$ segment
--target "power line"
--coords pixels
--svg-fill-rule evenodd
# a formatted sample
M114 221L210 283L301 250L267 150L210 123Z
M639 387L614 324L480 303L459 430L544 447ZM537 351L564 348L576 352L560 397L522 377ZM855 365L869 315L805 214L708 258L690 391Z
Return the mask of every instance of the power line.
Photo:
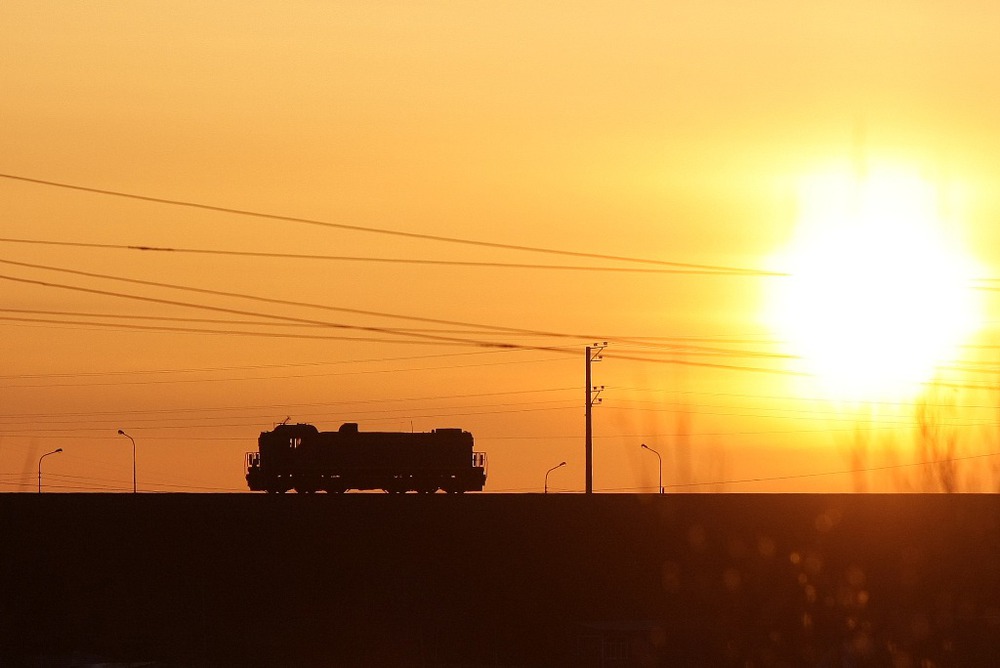
M266 321L262 320L247 320L216 318L202 318L175 316L95 312L70 311L16 308L0 308L0 313L15 313L20 314L77 317L169 322L236 325L246 325L262 327L306 328L321 329L323 325ZM393 331L405 334L413 332L447 334L473 335L488 333L479 328L470 326L465 328L420 328L408 327L393 328ZM513 331L505 335L539 336L533 333L518 334ZM474 353L448 353L451 354L483 354L491 351L483 351Z
M789 359L801 359L800 356L740 348L694 345L691 342L704 342L775 345L781 343L749 339L739 340L722 340L706 337L661 337L657 340L628 337L608 337L609 340L627 343L621 350L637 350L659 355L714 356ZM0 313L9 313L89 318L108 318L116 320L129 320L207 324L246 325L258 327L303 328L322 329L325 325L296 322L281 322L153 315L8 308L0 308ZM144 328L153 331L174 331L195 333L243 335L390 342L394 340L331 336L327 335L317 336L281 334L235 330L174 328L159 326ZM115 328L141 328L135 325L122 325L116 322L34 319L0 315L0 321L64 325L76 325ZM425 328L392 328L393 332L402 335L417 333L476 335L487 333L470 324L468 328L460 329ZM584 338L572 334L552 332L543 332L547 337ZM505 335L540 336L542 332L526 331L522 334L504 331ZM464 353L447 353L442 355L489 354L502 351L477 351ZM993 363L978 363L984 365Z
M107 329L123 331L162 332L173 332L177 333L306 340L327 340L370 343L440 345L460 345L493 348L497 350L479 351L484 353L493 352L543 351L567 353L570 349L547 346L493 342L465 338L425 336L416 340L323 334L306 334L282 332L267 332L247 330L177 327L162 325L141 325L117 322L81 321L63 319L23 318L8 316L0 316L0 322L8 322L15 326L49 326L80 330ZM310 321L313 326L351 329L364 327L351 325ZM400 336L421 336L412 330L387 330ZM195 308L209 308L191 304ZM183 303L174 302L177 306ZM286 323L271 323L282 325Z
M414 239L499 249L645 264L729 274L764 276L778 276L783 274L747 268L672 262L643 258L572 251L429 234L350 224L226 207L175 199L163 198L27 177L0 173L0 178L77 191L142 201L286 222Z
M121 371L73 372L59 373L20 374L0 375L0 380L42 378L58 378L133 375L183 373L209 373L213 372L313 367L407 361L500 354L505 354L510 351L496 350L474 351L395 357L383 357L354 360L340 360L309 362L263 364L163 369L141 369Z
M190 490L224 492L243 491L248 490L225 487L159 482L144 480L143 485L145 492L153 491L149 487L167 488L177 490ZM127 485L132 481L124 481L119 479L99 478L86 476L52 473L48 473L45 477L69 483L75 480L90 481L94 483L102 483ZM104 489L112 489L111 487L99 485L95 488ZM62 487L71 487L71 485L65 485ZM47 489L50 484L46 483Z
M65 289L93 294L255 317L269 318L286 322L411 337L420 340L404 339L377 342L408 343L434 343L514 350L531 350L575 354L575 349L564 347L542 346L472 339L465 337L439 335L384 327L354 325L250 311L102 290L0 274L0 279L28 284ZM63 268L0 259L0 263L122 282L272 303L353 313L366 315L487 329L487 326L463 322L419 317L366 310L290 301L243 294L127 278ZM677 359L660 359L612 353L609 357L624 360L716 369L804 377L810 378L811 374L789 370ZM523 334L568 338L599 338L579 335L496 326L491 328L494 334L508 332ZM935 383L941 387L985 389L985 386L950 383ZM295 337L305 335L251 333L255 335ZM756 356L783 358L789 357L770 353L755 353ZM141 328L137 325L118 325L122 327ZM196 333L205 333L205 330L190 330Z
M794 355L764 351L757 351L741 349L735 349L716 346L705 346L681 344L660 344L656 346L635 347L630 345L615 350L639 350L648 354L665 355L681 355L694 356L705 355L710 356L743 357L771 359L803 359L798 355Z
M783 410L721 405L702 405L697 407L667 408L652 408L612 405L608 409L629 412L663 412L675 414L701 415L768 420L791 420L800 422L845 423L857 426L877 425L879 429L897 426L901 429L919 427L919 418L907 415L898 415L868 420L843 416L821 411L790 411L797 414L766 414L698 409ZM368 417L364 419L374 421L397 420L401 418L425 418L521 411L493 411L470 413L434 413L433 411L479 408L508 408L524 406L534 406L523 411L546 410L540 404L569 404L551 408L566 409L577 407L566 398L529 402L478 404L441 407L398 407L362 410L356 409L341 409L335 412L307 412L308 419L314 421L317 416L365 416L381 414L392 414L384 418ZM115 417L97 418L89 414L82 414L86 419L55 419L69 416L40 416L45 420L25 423L12 422L8 420L26 420L24 417L0 416L0 428L24 430L52 431L47 428L53 425L111 424L121 419L120 414L114 413ZM270 417L259 415L220 415L204 417L129 417L130 424L145 422L197 422L184 427L201 428L231 427L236 425L217 425L210 422L221 420L252 420L253 426ZM974 418L942 417L936 421L943 427L995 426L994 418Z
M537 363L567 360L565 357L530 360L510 360L470 364L407 368L383 369L368 369L308 374L296 374L261 376L243 376L232 378L170 379L144 380L126 380L111 382L63 383L31 384L6 384L4 388L40 388L45 389L61 387L75 388L138 385L162 385L166 384L265 381L285 379L319 378L335 376L431 371L453 369L476 368L514 364Z
M828 404L838 403L828 398L803 396L750 394L744 393L710 392L690 390L665 390L661 389L619 386L609 386L609 389L619 392L664 393L676 395L692 395L703 396L745 398L784 402L804 402ZM870 400L862 403L869 405L894 407L923 405L932 407L953 408L965 408L997 410L998 406L986 404L963 404L942 402L938 403L908 400L904 401L876 400ZM978 387L974 389L997 389L999 388ZM934 383L929 383L932 387Z
M439 343L504 349L543 350L563 352L571 352L567 349L475 340L466 338L409 332L405 333L390 328L354 325L256 312L131 294L83 287L0 274L0 279L26 284L64 289L81 292L175 306L179 306L246 316L263 317L295 323L304 323L339 329L355 330L414 337L423 341L402 339L393 342L404 343L435 342ZM55 268L47 268L56 271L151 285L155 283ZM231 296L266 302L290 304L282 300L273 300L267 298L230 293L226 296ZM159 287L171 287L175 289L206 293L227 294L196 288L160 284ZM46 268L40 266L0 259L0 263ZM319 305L310 305L315 308L325 308L329 310L353 310Z
M626 406L607 405L607 409L628 412L661 412L673 414L749 418L767 420L789 420L807 422L847 423L857 425L867 422L857 417L842 417L830 412L814 411L797 411L804 414L783 415L704 410L669 408L641 408ZM961 418L962 422L955 422L961 419L954 417L941 417L936 420L943 427L958 426L974 426L978 424L985 426L992 426L996 424L994 418L972 418L973 422L965 422L966 418ZM894 425L901 427L920 427L919 419L912 416L898 415L895 421L883 417L866 421L887 426ZM699 408L728 408L724 406L702 406ZM745 410L769 410L776 411L782 409L755 409L751 407Z
M119 416L123 415L168 414L190 412L232 411L241 410L286 410L292 408L303 408L326 407L341 405L437 400L461 398L472 398L529 394L563 392L577 389L574 387L527 389L480 393L473 393L389 399L360 399L345 401L305 403L270 404L190 408L166 408L135 410L119 410L53 413L27 413L0 415L0 419L10 419L47 416L58 417L107 415Z
M164 325L140 325L124 323L108 323L92 321L84 321L7 317L0 317L1 321L27 326L38 325L51 325L73 329L113 329L123 331L169 332L196 334L256 337L269 338L315 340L330 340L375 343L413 343L447 345L453 345L454 341L437 341L431 340L411 341L396 339L334 335L305 334L274 332L244 331L246 330L172 327ZM338 325L329 324L320 326L338 327ZM399 332L401 336L406 334Z
M381 327L352 325L248 311L88 288L0 274L0 278L17 282L150 302L222 312L245 316L263 317L292 322L320 325L327 327L403 335L397 330ZM297 302L233 293L126 278L0 259L1 263L145 285L267 302L365 314L457 325L470 326L470 323L425 318ZM440 343L515 350L532 350L576 354L576 348L530 345L505 342L475 340L461 337L414 333L409 333L405 335ZM707 368L809 377L806 373L775 369L674 359L667 360L615 354L616 359ZM496 327L496 334L508 331L558 337L592 338L552 332L543 332L518 328ZM402 339L397 343L417 343L422 342Z
M397 416L377 418L366 418L365 422L374 422L397 421L402 418L425 419L451 417L465 417L483 415L492 415L546 412L578 409L577 405L558 406L482 411L476 411L441 413L418 415L407 412ZM36 429L13 429L9 431L0 431L0 436L36 436L43 437L50 433L69 433L106 432L110 431L111 427L67 427L47 428L43 427ZM203 424L177 425L166 425L143 427L138 428L136 432L194 429L198 430L261 427L262 419L255 419L249 422L207 425Z
M388 343L411 343L453 345L464 345L505 350L540 351L574 354L577 349L566 347L542 346L429 335L420 335L430 340L381 339L264 332L244 332L229 330L212 330L192 328L173 328L162 326L129 325L122 323L104 324L113 328L164 331L175 331L189 333L239 335L284 338L328 339ZM351 325L283 316L256 313L234 309L107 291L23 278L0 274L0 279L49 287L53 287L109 296L245 315L257 315L328 327L404 334L390 329ZM608 357L623 360L746 372L763 373L803 377L811 377L811 374L780 369L705 362L677 359L663 359L615 354ZM41 319L34 320L0 317L0 320L18 320L32 322L47 322ZM73 323L88 326L101 326L100 322Z
M687 483L677 483L664 485L664 487L683 488L714 485L741 484L761 482L769 482L862 473L882 471L920 466L930 466L953 462L1000 456L1000 452L989 452L980 454L909 463L848 469L843 470L774 476ZM601 491L614 491L612 487ZM621 490L633 489L635 488L617 488Z
M11 238L0 238L0 242L7 243L113 250L123 250L154 253L177 254L187 254L293 260L356 262L485 268L547 270L558 270L584 272L636 273L645 274L725 276L781 276L782 274L762 272L757 270L738 270L734 268L723 272L718 268L667 268L566 265L450 260L419 258L399 258L364 256L350 256L254 251L242 251L219 249L191 248L126 244L114 244Z
M914 467L939 465L947 463L1000 456L1000 452L990 452L972 455L898 464L869 467L862 467L842 470L771 476L667 484L662 486L676 489L709 486L722 486L732 484L740 484L781 481L872 472ZM648 488L647 486L639 487L607 487L597 490L603 492L612 492L631 491ZM534 490L538 487L524 487L520 488L491 489L487 491L495 493Z
M867 432L897 430L903 428L898 424L856 424L850 427L836 427L766 430L749 430L702 432L686 432L684 436L699 437L750 436L808 434L843 432ZM477 440L524 440L529 441L548 440L576 440L580 435L492 435L477 434ZM600 440L659 438L673 438L677 433L631 433L629 434L606 434L593 437ZM946 426L955 428L997 427L1000 423L995 422L955 423Z
M605 357L612 359L673 365L736 371L740 371L800 377L812 377L812 374L782 369L705 362L677 359L668 359L623 355L616 353L609 353Z
M254 295L124 277L40 264L0 259L0 263L16 266L153 287L231 298L243 299L278 305L308 308L376 317L469 328L482 332L464 331L463 334L504 335L516 334L541 337L589 340L604 339L637 345L658 346L654 341L624 337L610 337L592 334L556 332L426 317L265 297ZM293 324L358 329L371 329L378 332L404 336L424 337L432 339L484 346L483 342L428 333L420 330L395 328L365 328L265 313L250 312L118 293L113 293L75 286L48 283L1 275L0 278L16 281L141 300L279 320ZM568 350L547 347L492 343L488 347L541 350ZM660 344L659 347L676 347Z
M41 318L31 318L0 315L0 321L25 324L76 326L80 328L103 328L123 330L241 336L253 336L269 338L286 338L316 340L339 340L384 343L399 343L397 339L381 339L369 337L355 337L335 335L300 334L277 332L263 332L246 330L178 327L163 325L141 325L119 322L104 322L93 320L80 320ZM692 357L726 357L768 359L801 359L801 356L776 353L718 347L663 344L659 350L650 350L650 354ZM207 319L153 316L139 316L83 313L78 315L89 318L108 317L121 319L160 320L171 322L219 323L236 322L217 319ZM443 333L450 331L461 334L475 334L480 332L465 330L417 330L392 328L393 333L405 335L415 332L437 331ZM324 325L299 323L251 322L246 324L280 327L303 326L320 328ZM968 369L983 372L996 371L995 367L980 369ZM21 311L27 310L0 308L0 312ZM464 354L484 354L492 352L510 352L499 350ZM657 359L656 361L668 363L672 360ZM71 374L49 374L54 375L75 375ZM5 379L12 376L0 376Z
M406 315L273 298L144 280L31 263L19 262L7 259L0 259L0 263L16 266L147 286L232 298L243 299L278 305L309 308L361 315L454 326L470 327L484 330L483 334L513 333L562 338L591 339L594 335L578 335L500 326L490 326L458 321ZM61 284L53 284L39 281L0 275L0 278L14 281L109 295L154 302L245 315L316 325L362 329L357 326L331 324L327 322L214 307L160 299L115 293ZM400 334L400 330L387 328L368 328L381 333ZM408 336L422 336L447 340L447 337L432 337L426 334L406 332ZM453 339L457 342L476 343L466 339ZM517 347L502 344L494 347Z
M308 412L304 418L316 423L315 417L341 416L349 415L356 419L362 416L392 414L386 418L364 418L365 420L411 418L440 417L446 416L441 414L423 415L428 411L453 410L463 410L477 408L489 408L540 407L546 404L568 404L564 406L552 406L556 408L570 408L576 405L567 399L552 399L527 402L490 403L427 407L401 407L370 409L341 409L334 412ZM164 417L127 417L128 424L137 427L138 423L193 422L207 429L217 427L210 421L227 420L252 420L251 424L257 425L262 419L270 420L274 413L269 414ZM51 425L73 425L96 424L112 425L122 421L121 416L117 414L111 417L97 418L88 414L84 419L46 419L42 421L24 422L25 418L13 418L21 422L0 422L0 428L28 427L43 429ZM140 427L146 429L156 429L156 426ZM0 420L8 420L12 418L0 417Z
M173 331L189 333L222 334L286 338L329 339L374 342L395 342L395 340L332 336L258 332L242 330L201 329L159 326L145 326L123 323L0 316L0 321L64 325L74 325L157 331ZM238 320L226 319L62 311L30 309L0 308L0 313L13 313L127 320L245 325L272 327L303 327L322 329L324 325L296 322L292 323L251 320ZM660 342L648 342L627 346L619 349L630 350L634 349L660 355L711 356L781 359L802 359L796 355L714 346L691 345L687 339L676 339L675 344L666 338ZM391 328L393 332L400 335L415 333L474 335L485 333L475 329L437 329ZM547 336L571 338L581 338L571 334L547 332ZM629 342L637 340L627 337L614 337L610 340ZM453 353L458 354L485 354L498 351L480 351L473 353ZM525 331L524 336L541 335ZM758 341L747 341L744 343L761 343ZM698 339L712 342L716 339Z
M16 282L59 288L136 300L223 312L247 316L268 317L291 322L314 324L328 327L385 333L401 335L398 331L387 328L352 325L254 312L115 292L23 278L0 274L0 278ZM490 341L484 341L458 337L410 333L406 335L441 343L505 349L545 351L575 354L576 350L564 347L540 346ZM806 373L766 368L671 359L667 360L614 354L616 359L677 365L809 377ZM284 301L254 296L229 293L129 279L72 270L39 266L0 259L0 263L4 263L48 269L70 273L185 290L210 293L270 302L289 303ZM309 305L318 308L338 310L358 311L355 309L344 309L319 305ZM571 335L553 333L533 332L540 335L567 337ZM420 341L407 341L403 339L397 343L416 343ZM497 327L498 332L514 328ZM530 330L516 329L516 331L527 334ZM466 324L452 322L447 324Z
M774 407L754 405L724 404L692 404L688 402L663 402L628 399L623 401L623 405L617 405L612 402L607 406L611 409L630 410L686 414L687 413L700 413L695 408L745 410L750 411L764 411L770 413L778 412L782 415L762 415L758 417L779 417L793 419L815 420L828 419L836 421L844 420L848 421L881 422L888 418L896 418L913 419L913 412L894 412L886 414L874 414L856 413L849 410L832 410ZM918 403L906 407L912 410L923 406L954 409L962 408L996 410L997 406L970 405L928 404ZM652 404L660 407L634 407L630 404ZM738 395L753 399L752 395ZM746 417L757 417L747 413Z

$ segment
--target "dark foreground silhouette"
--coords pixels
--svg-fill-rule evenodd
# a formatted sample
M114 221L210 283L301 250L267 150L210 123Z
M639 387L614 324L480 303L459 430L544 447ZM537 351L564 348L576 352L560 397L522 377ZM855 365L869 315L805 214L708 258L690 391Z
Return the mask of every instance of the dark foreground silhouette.
M1000 496L683 495L679 496L583 495L112 495L0 494L0 665L85 665L101 662L156 662L161 665L574 666L865 666L995 666L1000 656Z

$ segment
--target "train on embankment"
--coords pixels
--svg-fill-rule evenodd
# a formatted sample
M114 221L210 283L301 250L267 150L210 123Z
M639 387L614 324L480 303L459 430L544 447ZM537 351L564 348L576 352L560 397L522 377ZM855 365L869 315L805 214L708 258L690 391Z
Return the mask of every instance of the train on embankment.
M473 434L456 428L435 429L429 432L361 432L356 423L345 423L336 431L321 431L312 424L281 424L259 435L258 451L245 454L246 480L251 491L312 493L317 492L342 493L351 490L382 490L388 493L433 493L440 490L450 493L482 491L486 481L487 459L485 452L475 452Z

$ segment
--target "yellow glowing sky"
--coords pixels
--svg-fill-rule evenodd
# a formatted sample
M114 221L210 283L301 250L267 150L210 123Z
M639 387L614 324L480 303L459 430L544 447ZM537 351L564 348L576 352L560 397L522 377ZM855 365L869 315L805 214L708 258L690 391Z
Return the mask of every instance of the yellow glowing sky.
M363 227L681 263L775 270L775 260L802 241L810 205L801 184L833 166L849 177L883 164L915 177L933 191L934 205L917 207L945 228L943 241L980 280L1000 276L1000 125L998 8L987 2L764 2L574 3L92 3L6 1L0 4L0 174ZM60 446L65 451L44 461L50 490L131 489L131 450L119 427L137 438L139 487L153 490L242 490L242 453L255 448L256 434L286 417L332 429L349 420L370 431L466 427L490 457L489 491L541 491L545 470L567 460L550 478L550 490L583 489L583 347L597 339L611 342L594 380L607 387L595 416L595 489L609 491L653 491L657 464L640 442L662 452L667 491L936 490L933 467L907 465L941 457L931 438L915 439L915 400L862 404L829 395L768 319L768 305L786 278L384 263L369 258L586 266L656 267L373 234L126 199L0 178L0 260L255 296L509 329L471 333L463 327L261 302L0 264L0 418L0 491L35 490L37 457ZM979 290L983 326L935 371L942 384L925 397L939 443L956 433L963 490L997 489L996 392L976 388L997 378L996 293ZM9 277L352 326L419 329L424 334L570 349L570 353L300 337L381 335L300 324L261 325L262 318L9 281ZM13 240L363 257L368 261L300 260L18 243ZM138 330L138 325L226 330L228 334ZM150 317L254 321L247 324L154 320ZM559 339L511 332L509 328L568 334ZM813 475L856 468L882 469L862 474ZM235 330L296 336L236 335Z

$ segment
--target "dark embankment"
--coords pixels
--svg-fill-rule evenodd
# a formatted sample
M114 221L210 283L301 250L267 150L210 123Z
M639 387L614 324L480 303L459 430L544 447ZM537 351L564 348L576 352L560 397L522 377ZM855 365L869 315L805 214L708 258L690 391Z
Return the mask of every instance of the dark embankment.
M684 495L680 496L486 495L19 495L0 495L0 661L4 665L62 665L70 661L156 661L169 665L755 665L993 665L1000 655L1000 496Z

